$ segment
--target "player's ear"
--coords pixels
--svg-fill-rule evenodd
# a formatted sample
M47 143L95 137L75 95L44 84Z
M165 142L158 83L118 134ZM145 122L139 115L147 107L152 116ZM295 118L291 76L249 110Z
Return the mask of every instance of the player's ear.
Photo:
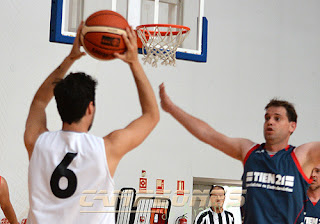
M291 134L295 131L297 123L292 121L290 123L289 130L291 133Z
M93 101L91 101L88 106L87 109L86 113L88 114L86 115L90 115L94 113L95 107L93 103Z

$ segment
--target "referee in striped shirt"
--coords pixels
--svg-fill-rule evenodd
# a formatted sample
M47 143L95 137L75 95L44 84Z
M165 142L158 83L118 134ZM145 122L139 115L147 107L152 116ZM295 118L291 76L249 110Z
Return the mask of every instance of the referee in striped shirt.
M195 224L234 224L234 218L232 213L227 211L223 211L223 206L225 199L225 191L223 187L221 186L213 185L209 191L211 204L212 207L208 208L198 214L195 220Z

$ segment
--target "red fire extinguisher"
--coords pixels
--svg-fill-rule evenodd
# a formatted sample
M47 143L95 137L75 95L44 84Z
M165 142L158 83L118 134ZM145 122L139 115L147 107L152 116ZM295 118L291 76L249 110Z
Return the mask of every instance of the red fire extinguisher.
M187 213L183 215L178 217L179 218L177 218L175 223L178 224L187 224L187 216L186 215Z

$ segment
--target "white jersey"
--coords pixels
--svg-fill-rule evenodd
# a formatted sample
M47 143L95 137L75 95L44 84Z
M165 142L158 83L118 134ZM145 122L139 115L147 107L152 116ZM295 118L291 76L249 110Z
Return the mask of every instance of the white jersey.
M217 213L213 211L211 207L200 212L197 216L194 222L194 224L234 224L234 218L232 213L225 210L221 213Z
M115 224L115 212L113 196L114 187L114 183L109 171L106 156L104 143L103 139L86 133L82 133L65 131L57 131L55 132L46 132L40 135L35 144L29 166L28 178L29 192L29 199L30 207L27 224L55 224L59 223L68 224Z

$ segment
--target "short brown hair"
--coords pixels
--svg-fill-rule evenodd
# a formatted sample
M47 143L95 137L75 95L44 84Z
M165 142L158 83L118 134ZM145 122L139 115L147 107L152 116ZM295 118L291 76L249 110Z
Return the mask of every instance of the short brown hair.
M293 105L293 104L287 101L276 99L278 98L272 98L269 103L266 105L265 110L266 110L270 107L284 107L286 109L287 115L289 122L297 122L297 114Z
M224 191L224 195L226 193L224 187L219 185L212 185L210 190L209 193L210 196L213 189L218 188L222 189Z

